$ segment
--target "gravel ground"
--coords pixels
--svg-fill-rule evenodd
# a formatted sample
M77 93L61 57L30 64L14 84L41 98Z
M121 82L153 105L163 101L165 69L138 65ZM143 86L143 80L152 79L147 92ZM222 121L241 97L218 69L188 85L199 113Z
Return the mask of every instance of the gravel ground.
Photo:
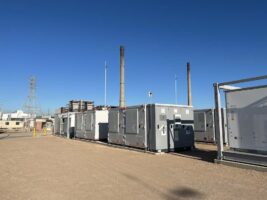
M13 133L8 136L4 134L0 135L0 200L11 199L53 199L57 200L92 199L186 199L266 199L267 195L267 173L225 166L212 163L213 158L216 154L214 145L198 144L199 151L191 153L185 152L177 154L171 154L155 155L75 140L69 140L49 135L47 136L38 136L34 138L29 135L21 133Z

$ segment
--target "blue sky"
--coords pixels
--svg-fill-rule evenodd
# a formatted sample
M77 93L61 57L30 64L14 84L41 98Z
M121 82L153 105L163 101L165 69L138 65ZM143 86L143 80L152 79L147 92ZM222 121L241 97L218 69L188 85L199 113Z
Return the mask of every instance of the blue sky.
M267 1L242 0L222 1L194 1L150 0L118 1L114 0L82 1L78 0L68 1L46 0L26 1L0 1L0 55L1 79L0 107L6 110L14 110L22 107L26 100L28 91L28 80L31 75L37 76L37 100L43 111L52 111L65 104L71 99L87 99L94 100L97 105L104 103L104 60L108 61L108 104L117 105L119 96L119 45L124 44L125 50L126 104L132 105L150 102L146 94L150 90L154 93L153 102L164 103L175 103L174 84L174 74L178 74L178 104L186 104L186 62L190 61L192 70L193 105L197 108L213 107L213 83L267 74Z

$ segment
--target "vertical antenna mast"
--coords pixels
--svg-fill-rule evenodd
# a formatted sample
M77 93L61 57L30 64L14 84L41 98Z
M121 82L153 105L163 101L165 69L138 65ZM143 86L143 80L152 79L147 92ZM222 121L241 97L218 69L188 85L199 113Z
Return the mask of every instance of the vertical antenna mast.
M107 63L105 60L105 87L104 91L105 89L104 94L105 92L104 97L104 104L106 108L107 104Z
M177 76L175 73L175 103L178 104L178 99L177 86Z
M188 61L187 66L187 85L188 89L187 87L188 91L188 106L192 106L192 100L191 85L191 71L190 64Z

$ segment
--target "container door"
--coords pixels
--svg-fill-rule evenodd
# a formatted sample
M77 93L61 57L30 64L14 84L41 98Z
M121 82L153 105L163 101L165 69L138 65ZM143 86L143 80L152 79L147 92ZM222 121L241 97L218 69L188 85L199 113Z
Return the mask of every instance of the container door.
M80 114L77 114L76 124L76 128L78 131L82 131L82 113L78 113Z
M171 151L179 149L188 148L192 148L194 144L194 140L193 127L192 125L184 125L175 123L174 120L168 120L168 149Z
M60 119L57 115L55 118L55 127L54 128L55 134L59 134L60 132Z
M87 118L85 127L86 129L86 131L92 131L93 126L92 122L93 124L93 113L87 113L86 119Z
M68 124L68 118L63 118L63 133L61 134L67 134Z
M195 131L204 132L206 131L206 113L204 112L195 112L194 115L194 127Z
M127 109L126 112L126 134L138 134L139 132L139 113L138 109Z
M109 113L109 132L115 133L119 133L119 111L111 110Z

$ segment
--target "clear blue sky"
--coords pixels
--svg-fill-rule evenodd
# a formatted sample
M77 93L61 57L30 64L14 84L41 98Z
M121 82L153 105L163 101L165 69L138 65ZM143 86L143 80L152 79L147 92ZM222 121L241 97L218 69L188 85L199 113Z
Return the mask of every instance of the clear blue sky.
M7 110L13 110L22 107L27 97L29 76L34 74L37 78L37 100L43 110L53 110L65 104L71 99L87 99L94 100L97 105L104 103L104 61L107 60L109 66L108 73L108 104L117 105L119 96L119 45L123 44L125 48L126 101L127 105L141 104L149 101L147 95L148 90L152 90L154 94L153 101L160 103L175 103L174 86L174 74L178 74L178 104L186 104L186 62L191 61L192 75L193 103L196 108L213 107L213 82L230 80L267 74L267 1L247 0L215 1L168 0L100 1L81 1L77 0L69 1L46 0L16 1L9 0L0 2L0 56L1 78L0 106Z

